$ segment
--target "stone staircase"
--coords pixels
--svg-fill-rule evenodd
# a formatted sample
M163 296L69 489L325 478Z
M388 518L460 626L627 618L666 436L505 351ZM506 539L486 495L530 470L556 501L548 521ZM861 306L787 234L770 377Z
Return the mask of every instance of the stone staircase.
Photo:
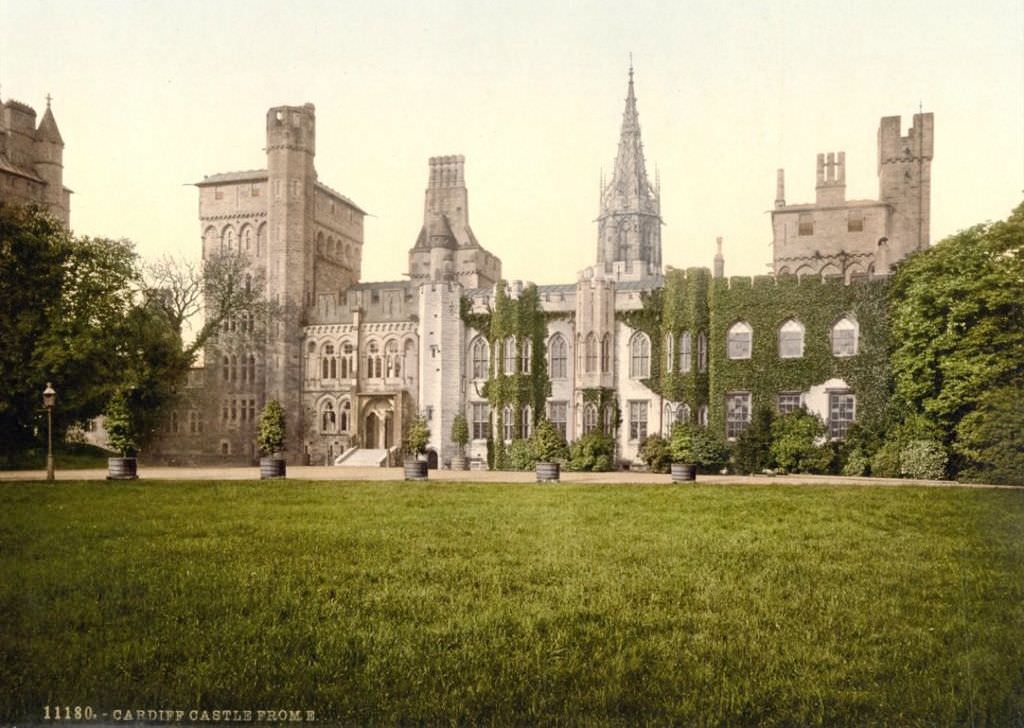
M383 467L387 464L388 450L383 448L379 449L351 448L335 459L334 465L344 467Z

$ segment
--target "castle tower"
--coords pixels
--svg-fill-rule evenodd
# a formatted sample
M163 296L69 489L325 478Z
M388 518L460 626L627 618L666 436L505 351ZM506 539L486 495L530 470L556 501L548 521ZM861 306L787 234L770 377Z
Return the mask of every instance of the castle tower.
M461 154L429 158L428 186L425 195L423 224L414 247L409 251L409 277L415 282L438 281L457 281L468 288L492 287L501 278L501 261L485 250L477 240L469 224L468 209L468 192L465 182L464 169L465 159Z
M315 107L308 103L301 107L285 106L271 108L267 115L267 142L268 188L267 219L269 231L265 261L268 299L280 306L279 321L270 324L266 361L266 397L281 402L289 423L301 423L301 330L297 324L299 311L311 303L314 275L315 243L311 236L314 217L316 174L314 167L315 145ZM297 453L303 436L298 427L290 427L288 452Z
M45 183L42 193L42 202L57 219L61 220L66 228L69 224L69 193L63 188L63 164L62 159L64 144L50 107L50 98L47 96L47 108L39 125L35 132L35 159L34 170Z
M596 264L604 273L616 273L618 277L636 280L660 279L662 265L660 199L660 185L652 185L647 175L634 89L633 70L631 65L618 149L612 179L601 191Z
M878 133L878 156L879 200L892 206L893 214L889 239L889 255L894 263L914 251L926 248L930 243L930 166L933 155L934 121L932 113L914 114L913 123L906 136L901 136L901 118L897 116L882 117Z

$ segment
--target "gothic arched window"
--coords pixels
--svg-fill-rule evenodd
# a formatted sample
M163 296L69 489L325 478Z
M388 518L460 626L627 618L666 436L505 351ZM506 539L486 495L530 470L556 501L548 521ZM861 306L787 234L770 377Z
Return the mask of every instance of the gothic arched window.
M548 346L549 356L549 376L553 379L563 379L567 377L567 345L565 340L560 334L556 334L551 339Z
M697 366L699 374L707 371L707 338L705 332L702 331L698 333L697 342Z
M605 334L602 339L601 343L600 360L600 369L602 373L607 373L611 371L611 338L609 334Z
M787 320L780 328L778 335L778 354L780 358L802 358L804 351L804 326L798 321L794 319Z
M665 368L666 373L672 372L674 365L674 344L675 338L672 333L666 334L664 342L666 367Z
M504 365L503 370L506 375L514 374L516 361L516 342L515 337L508 337L504 339L503 347Z
M833 355L839 357L855 356L858 352L859 326L855 320L849 316L845 316L834 324L831 330L832 350Z
M587 434L597 428L597 408L592 402L585 405L583 412L583 434Z
M489 354L487 341L482 337L477 337L473 342L471 346L472 370L472 378L478 380L487 378L488 374L488 366Z
M679 371L683 373L690 373L692 365L691 336L690 331L685 331L680 335L679 348Z
M385 344L384 354L385 358L385 367L386 377L391 378L395 378L400 377L401 371L401 365L399 359L399 351L398 342L393 339Z
M342 403L339 409L339 430L342 432L349 432L351 419L351 403L346 398Z
M335 349L333 344L328 343L323 346L321 357L321 373L322 379L337 379L337 359L335 355Z
M597 363L597 348L595 335L591 333L586 336L584 347L585 347L585 371L589 373L596 371Z
M527 374L531 372L532 348L532 341L527 337L523 337L520 348L520 370L522 373Z
M727 331L727 355L729 359L749 359L751 356L752 344L752 328L747 322L737 322Z
M646 334L639 332L633 336L630 345L630 378L645 378L650 376L650 342Z
M525 405L521 411L521 437L527 439L531 437L532 431L532 409L529 405Z
M323 403L321 407L321 415L320 419L321 425L320 431L324 433L335 433L337 428L336 418L336 414L333 403L328 400Z
M515 422L513 409L511 405L506 405L503 409L502 413L503 423L503 438L506 443L513 439Z

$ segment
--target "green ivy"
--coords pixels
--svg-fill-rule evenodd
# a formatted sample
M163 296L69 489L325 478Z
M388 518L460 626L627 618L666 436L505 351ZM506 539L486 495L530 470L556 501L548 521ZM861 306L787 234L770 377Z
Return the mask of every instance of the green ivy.
M508 464L507 449L503 441L504 423L504 407L510 404L517 415L526 404L531 407L533 426L544 416L545 403L550 391L550 382L547 371L546 343L550 316L542 310L538 291L535 285L526 286L516 300L509 296L505 280L496 285L493 309L487 313L474 313L468 298L463 297L460 309L462 318L466 325L486 335L490 349L489 377L483 391L495 416L494 458L495 468L504 469ZM508 375L504 374L504 340L512 335L518 343L528 339L531 343L531 370L529 374L518 372ZM513 425L513 439L522 439L524 435L521 418L516 416ZM516 355L517 371L521 361L518 350Z

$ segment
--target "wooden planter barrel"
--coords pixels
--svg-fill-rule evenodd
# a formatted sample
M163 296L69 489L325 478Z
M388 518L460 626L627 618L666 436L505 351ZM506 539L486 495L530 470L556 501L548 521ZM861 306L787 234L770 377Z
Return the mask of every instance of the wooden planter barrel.
M137 459L134 457L110 457L108 460L108 480L129 480L137 478Z
M407 481L423 481L428 479L428 463L425 461L413 460L405 461L404 468L404 479Z
M560 464L557 462L537 462L535 467L536 473L536 479L538 483L559 482L560 478Z
M286 464L284 460L280 458L266 457L260 457L260 479L277 479L286 477Z
M451 470L468 470L468 459L464 456L459 456L453 456L451 460Z
M696 478L696 465L691 463L671 463L671 481L674 483L695 482Z

